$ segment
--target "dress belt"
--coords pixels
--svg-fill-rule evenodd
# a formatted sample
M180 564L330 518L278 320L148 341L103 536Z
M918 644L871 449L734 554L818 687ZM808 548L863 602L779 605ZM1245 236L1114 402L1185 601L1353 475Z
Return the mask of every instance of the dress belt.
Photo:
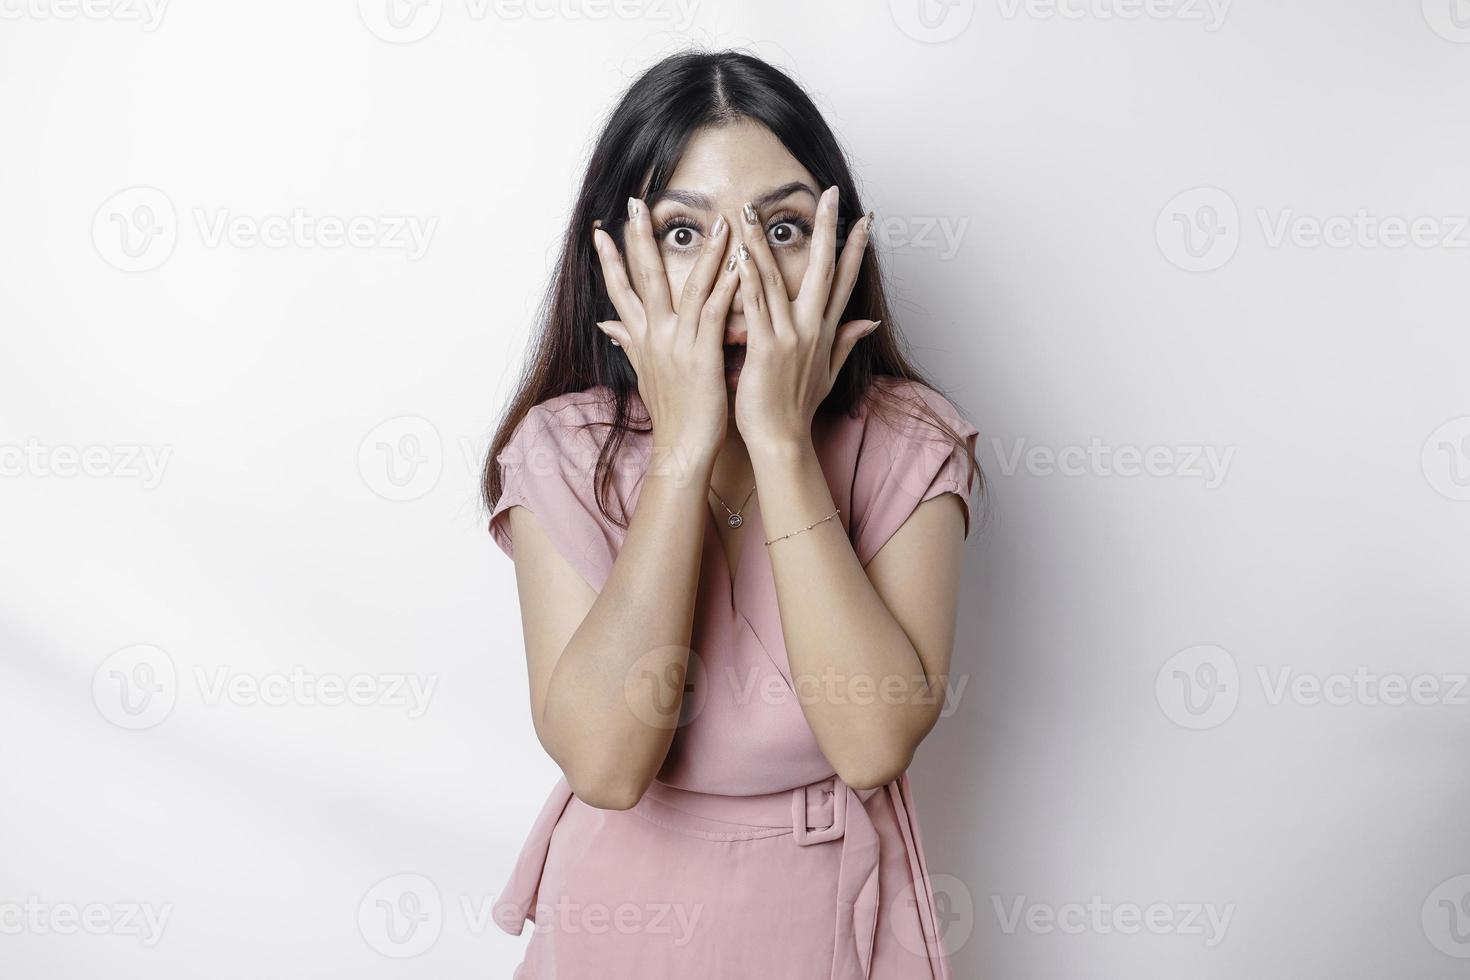
M835 776L788 791L758 796L723 796L682 790L654 781L636 807L655 823L672 823L682 831L714 840L750 839L790 834L798 847L832 843L841 848L836 895L836 925L831 980L869 980L879 906L879 870L880 840L863 803L879 789L857 791ZM553 830L573 796L565 779L560 779L536 820L504 890L495 904L494 919L503 931L519 936L526 920L534 920L534 908ZM926 936L934 936L933 901L921 853L917 852L921 925ZM894 801L910 848L922 845L910 835L906 776L885 788L901 797ZM940 955L940 980L948 977L947 963Z

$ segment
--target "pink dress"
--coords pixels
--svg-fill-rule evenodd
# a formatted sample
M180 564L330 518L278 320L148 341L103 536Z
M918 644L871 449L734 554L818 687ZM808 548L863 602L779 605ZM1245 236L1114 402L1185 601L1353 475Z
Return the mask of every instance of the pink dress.
M658 778L633 809L612 812L587 806L559 780L533 827L495 909L496 923L511 935L536 922L517 980L950 980L907 775L877 790L856 791L838 778L820 751L794 694L759 507L751 507L733 582L712 514L706 524L692 639L691 680L673 747ZM601 591L626 533L598 513L593 471L606 426L578 429L579 423L610 420L609 389L599 387L550 399L532 409L500 455L505 490L490 518L490 532L507 555L513 554L506 510L519 504L533 511L557 549L595 589ZM857 417L819 415L813 425L813 444L856 555L865 566L922 501L952 491L966 500L965 533L969 534L972 483L966 458L928 424L888 425L863 403ZM633 514L648 459L648 434L629 433L614 472L609 509ZM963 435L972 451L978 431L941 394L904 381ZM634 393L634 417L643 411Z

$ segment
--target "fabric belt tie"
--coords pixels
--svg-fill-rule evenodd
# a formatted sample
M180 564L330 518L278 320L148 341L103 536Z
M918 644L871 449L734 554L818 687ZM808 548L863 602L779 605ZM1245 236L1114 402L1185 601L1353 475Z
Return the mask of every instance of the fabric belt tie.
M833 845L841 848L836 894L836 925L831 980L869 980L879 907L879 836L863 804L877 789L857 791L835 776L786 792L750 797L727 797L681 790L654 781L637 807L658 807L660 821L684 813L692 823L702 819L741 826L739 832L722 834L706 833L711 839L749 839L790 833L797 846ZM494 921L505 932L519 936L527 920L534 921L534 909L553 831L574 794L564 778L559 781L538 816L494 910Z

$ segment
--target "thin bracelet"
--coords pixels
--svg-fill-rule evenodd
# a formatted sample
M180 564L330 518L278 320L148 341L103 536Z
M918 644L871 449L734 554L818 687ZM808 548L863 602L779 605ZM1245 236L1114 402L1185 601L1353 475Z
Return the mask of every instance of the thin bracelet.
M836 517L840 512L840 507L831 514L798 530L764 542L765 546L770 546L777 541L782 540L811 529L819 524Z

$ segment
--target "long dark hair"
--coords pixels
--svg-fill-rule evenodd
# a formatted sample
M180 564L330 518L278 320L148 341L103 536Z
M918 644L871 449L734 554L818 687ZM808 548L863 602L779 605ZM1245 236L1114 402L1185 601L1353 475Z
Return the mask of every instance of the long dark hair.
M559 263L539 312L540 328L514 394L497 430L484 466L482 491L486 505L493 509L503 490L497 457L529 410L549 398L602 385L612 389L614 412L608 438L602 444L596 470L598 507L609 520L626 527L624 515L613 517L604 502L619 449L628 431L647 431L648 418L630 418L631 395L637 390L637 377L623 349L610 343L594 323L616 318L592 243L591 230L597 219L622 250L628 196L646 199L665 188L690 138L702 128L747 118L766 127L814 177L818 187L839 186L838 250L853 222L865 214L848 163L836 137L810 98L792 78L763 60L737 51L704 52L695 50L665 57L635 80L608 117L589 160L564 238ZM988 490L983 470L958 433L920 401L899 397L875 379L909 380L940 391L909 359L884 293L878 254L869 246L841 322L857 318L881 320L881 325L855 345L819 412L854 412L861 398L869 396L876 411L887 413L901 406L919 410L902 414L934 425L969 457L984 500Z

